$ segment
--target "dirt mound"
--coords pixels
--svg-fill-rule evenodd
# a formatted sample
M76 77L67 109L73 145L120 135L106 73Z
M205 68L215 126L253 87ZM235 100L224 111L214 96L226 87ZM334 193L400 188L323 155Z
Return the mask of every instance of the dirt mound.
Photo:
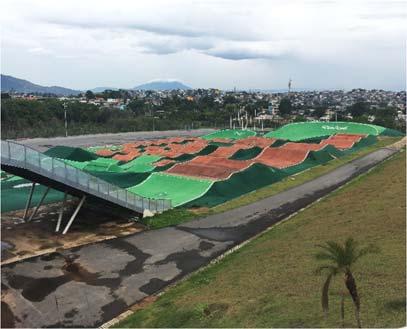
M304 161L310 151L304 148L302 149L286 149L282 147L278 148L268 148L263 151L255 160L257 162L268 166L277 168L281 169L298 164Z

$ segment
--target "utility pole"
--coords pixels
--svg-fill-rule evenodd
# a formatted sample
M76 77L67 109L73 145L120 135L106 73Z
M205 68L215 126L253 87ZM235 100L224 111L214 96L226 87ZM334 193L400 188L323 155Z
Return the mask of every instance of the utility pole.
M64 111L64 118L65 132L65 136L68 137L68 133L67 120L67 108L66 110L67 105L64 101L63 105Z
M154 110L152 104L149 104L150 110L150 116L152 116L153 122L152 121L153 125L152 130L155 131L155 115Z

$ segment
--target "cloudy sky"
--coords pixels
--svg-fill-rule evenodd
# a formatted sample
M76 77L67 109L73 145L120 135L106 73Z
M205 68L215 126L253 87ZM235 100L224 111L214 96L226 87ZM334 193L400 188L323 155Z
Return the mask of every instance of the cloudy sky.
M2 36L1 55L1 72L44 85L58 85L79 89L107 86L129 88L154 79L176 79L196 88L220 88L271 89L286 88L288 80L291 76L295 88L335 89L368 88L405 89L406 69L406 2L387 0L380 1L338 0L255 0L235 1L217 0L195 1L117 0L113 1L93 0L2 0L1 21Z

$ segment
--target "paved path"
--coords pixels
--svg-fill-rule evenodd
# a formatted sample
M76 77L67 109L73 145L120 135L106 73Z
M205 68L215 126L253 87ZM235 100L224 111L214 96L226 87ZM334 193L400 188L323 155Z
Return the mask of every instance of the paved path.
M383 148L302 185L244 207L190 222L179 226L155 230L75 248L30 259L2 267L2 326L33 327L95 327L118 315L131 305L206 264L235 245L244 241L323 196L392 155L397 151L389 148Z
M103 145L115 145L142 139L153 139L167 137L190 136L201 136L213 132L215 129L198 129L194 130L180 130L158 131L145 131L137 132L117 133L97 134L62 137L44 138L22 139L18 140L18 142L32 147L40 151L44 151L54 146L61 145L76 147L83 147Z

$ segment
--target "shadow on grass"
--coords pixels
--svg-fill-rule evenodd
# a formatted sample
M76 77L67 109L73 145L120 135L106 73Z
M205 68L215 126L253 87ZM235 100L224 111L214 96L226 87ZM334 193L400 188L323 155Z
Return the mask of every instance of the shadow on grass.
M404 298L398 298L400 299L395 299L386 303L384 306L387 311L401 311L406 309L406 299Z

